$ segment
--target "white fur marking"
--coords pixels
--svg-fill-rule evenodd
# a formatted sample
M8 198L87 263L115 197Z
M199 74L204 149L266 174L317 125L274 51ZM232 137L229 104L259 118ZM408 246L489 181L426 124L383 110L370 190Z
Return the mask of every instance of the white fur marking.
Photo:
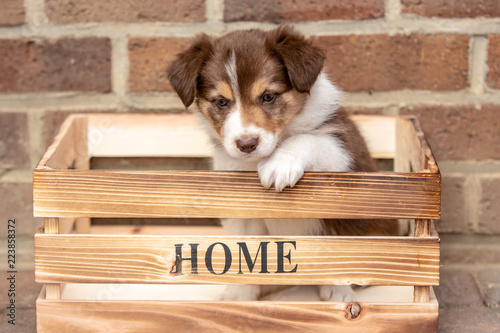
M237 73L236 60L235 54L234 50L233 50L228 60L230 60L225 65L226 73L228 74L230 82L231 89L233 90L233 94L235 99L235 102L238 103L240 99L238 81Z
M326 74L321 73L318 77L310 92L310 95L307 100L302 111L292 119L285 130L286 135L290 136L301 133L310 133L330 117L334 115L339 105L339 101L341 97L341 93L328 78Z
M253 159L253 160L267 156L273 152L277 143L277 136L254 125L243 126L241 118L241 112L237 104L236 107L227 117L224 123L222 131L223 131L223 145L227 152L232 158L241 159ZM250 138L258 138L259 143L256 150L250 153L241 152L236 145L236 140L243 139L248 139Z
M291 137L284 141L269 158L263 160L259 163L258 168L259 176L262 184L265 188L269 188L274 184L276 191L281 191L288 186L293 187L302 176L305 171L329 171L344 172L349 171L352 160L350 156L342 146L338 139L330 135L299 134Z

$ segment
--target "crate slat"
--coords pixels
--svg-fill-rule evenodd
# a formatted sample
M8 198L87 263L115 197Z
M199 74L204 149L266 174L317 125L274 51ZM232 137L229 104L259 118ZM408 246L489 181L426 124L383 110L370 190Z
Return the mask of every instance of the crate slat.
M406 174L382 173L307 173L292 190L288 188L279 193L262 188L256 172L189 171L183 172L82 171L71 170L67 171L34 171L34 215L41 217L178 217L291 218L440 218L440 175L431 173L410 173Z
M56 302L40 298L37 302L37 327L39 333L68 331L75 332L90 332L94 333L115 331L122 332L203 332L209 329L219 332L329 332L338 330L344 332L374 332L378 327L384 332L420 332L424 333L437 331L438 313L438 303L434 300L428 303L353 303L313 302L187 302L155 301L60 301Z
M143 236L53 235L37 234L35 238L35 265L37 282L50 283L198 283L221 284L289 284L306 285L310 284L409 285L437 285L439 281L439 238L385 237L319 237L297 236L283 237L261 236ZM192 271L196 265L196 274Z
M88 123L88 137L89 155L93 157L139 157L143 156L152 157L212 157L212 146L208 137L194 114L181 113L183 114L164 114L160 115L132 114L121 115L117 114L108 115L96 114L87 115ZM358 126L368 145L370 152L374 158L393 158L395 149L395 117L381 116L371 116L357 115L351 117Z

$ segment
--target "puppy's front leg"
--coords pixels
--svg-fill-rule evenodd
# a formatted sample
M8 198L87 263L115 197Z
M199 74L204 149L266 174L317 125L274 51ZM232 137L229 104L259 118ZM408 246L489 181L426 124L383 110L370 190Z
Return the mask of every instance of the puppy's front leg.
M326 134L301 134L292 136L284 141L270 156L262 160L258 165L258 172L261 183L265 188L269 188L274 184L276 191L279 192L288 186L292 188L303 175L305 171L332 171L341 172L350 170L351 157L336 137Z

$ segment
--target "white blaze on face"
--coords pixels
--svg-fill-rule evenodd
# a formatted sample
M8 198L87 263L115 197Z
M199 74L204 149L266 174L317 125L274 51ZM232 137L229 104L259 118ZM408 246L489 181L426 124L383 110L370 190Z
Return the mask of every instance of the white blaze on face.
M222 129L223 144L226 151L232 158L244 159L248 158L253 159L258 159L270 155L275 149L278 140L278 136L252 124L243 124L241 115L242 111L241 97L238 82L235 54L233 50L225 66L226 72L229 76L230 84L233 93L234 103L225 120ZM258 144L256 149L249 153L242 152L237 146L237 140L248 140L254 138L258 140Z

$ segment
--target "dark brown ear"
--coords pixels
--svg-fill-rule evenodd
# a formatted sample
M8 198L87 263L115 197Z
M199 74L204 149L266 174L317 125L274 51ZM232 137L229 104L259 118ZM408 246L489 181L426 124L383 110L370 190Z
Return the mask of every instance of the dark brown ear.
M269 32L266 39L266 46L269 51L277 55L284 64L287 70L290 81L295 89L300 92L309 92L312 86L316 80L322 69L325 57L324 51L313 44L311 40L305 38L302 34L298 32L291 26L287 25L283 25Z
M212 40L207 34L201 34L196 36L189 48L183 52L177 55L176 59L170 64L167 70L167 73L170 83L181 99L186 108L190 106L193 103L196 93L197 78L202 68L204 63L212 51Z

